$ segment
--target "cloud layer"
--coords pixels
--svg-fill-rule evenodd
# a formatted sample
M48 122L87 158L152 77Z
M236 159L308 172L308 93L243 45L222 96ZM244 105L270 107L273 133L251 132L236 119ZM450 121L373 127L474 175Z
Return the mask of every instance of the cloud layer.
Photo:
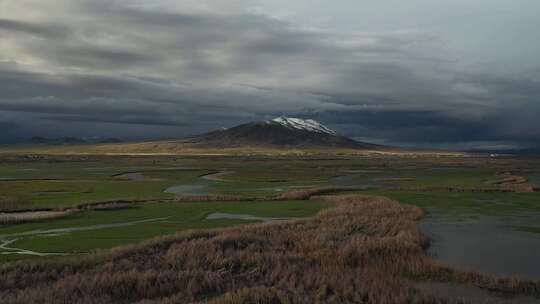
M151 5L144 1L65 0L59 1L25 0L18 1L0 0L0 126L3 130L0 141L8 142L35 135L50 136L115 136L127 138L180 137L218 127L285 114L318 118L347 135L402 144L443 144L473 141L504 142L527 147L536 145L540 136L540 66L529 66L525 69L478 64L472 60L458 56L449 48L445 37L431 31L408 29L388 31L345 32L295 23L289 19L274 17L252 1L153 1Z

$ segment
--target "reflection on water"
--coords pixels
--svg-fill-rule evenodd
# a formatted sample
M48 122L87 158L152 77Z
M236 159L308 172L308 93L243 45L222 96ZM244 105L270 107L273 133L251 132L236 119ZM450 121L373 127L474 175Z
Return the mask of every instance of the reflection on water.
M534 174L536 175L532 175L528 176L529 182L530 183L536 187L540 188L540 174Z
M188 195L192 195L207 194L206 190L207 186L203 185L176 185L178 186L173 186L168 188L163 192L167 193L178 194Z
M444 219L434 214L430 214L420 224L422 231L432 238L433 242L429 252L439 259L452 265L482 272L505 276L515 276L526 279L540 279L540 234L517 231L512 226L531 224L538 221L538 217L508 217L504 218L484 217L474 220L461 221Z

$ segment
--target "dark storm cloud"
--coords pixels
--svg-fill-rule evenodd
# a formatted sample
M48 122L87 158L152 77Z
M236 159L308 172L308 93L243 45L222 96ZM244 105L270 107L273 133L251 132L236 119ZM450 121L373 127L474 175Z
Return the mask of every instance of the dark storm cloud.
M499 138L492 138L489 130L492 119L466 120L458 119L449 117L443 113L432 111L361 111L363 112L337 113L326 113L319 116L323 119L339 125L351 126L358 125L362 125L362 129L349 128L348 135L352 137L362 137L366 136L376 138L383 138L392 141L405 143L410 142L436 143L487 140L495 140Z
M166 136L182 136L214 128L283 114L316 117L352 136L385 139L390 142L432 143L486 140L514 141L524 144L537 141L540 133L536 117L540 112L540 74L537 70L506 70L484 65L472 65L446 50L444 38L434 33L419 31L339 33L306 27L244 8L246 1L215 4L222 6L199 9L195 2L185 1L147 3L135 1L48 1L27 0L18 4L11 4L10 16L0 13L0 33L4 42L0 46L0 122L5 115L11 129L18 125L21 134L61 132L62 125L69 124L73 132L86 132L88 125L97 126L94 130L134 136L125 125L140 125L137 134L141 138L153 136L160 132Z
M23 21L4 19L0 18L0 33L2 32L5 34L27 34L41 37L46 38L56 38L56 39L65 37L70 31L65 27L60 25L48 24L38 24L30 23Z
M156 119L152 119L144 116L124 117L119 118L112 116L107 117L99 116L101 117L96 117L80 115L55 115L46 117L40 119L60 122L64 121L71 122L95 122L125 124L147 125L164 126L187 126L186 124L172 121L166 121L160 118Z
M114 69L136 65L144 65L155 59L150 56L124 50L120 50L97 48L91 46L85 47L78 46L80 47L66 48L60 51L52 49L49 58L57 62L71 66L89 66L109 69L114 68Z
M498 113L475 119L464 119L457 117L451 117L442 112L432 111L377 111L369 110L358 112L352 111L347 113L337 112L312 113L309 117L313 117L328 122L337 128L344 130L346 135L363 140L372 140L387 144L392 143L408 146L418 144L427 147L444 147L459 148L460 145L469 149L474 149L475 145L468 145L464 143L478 143L479 147L486 145L496 145L503 142L505 146L511 145L515 148L536 147L540 136L539 130L529 126L535 125L534 118L538 112L533 112L528 115L524 113Z

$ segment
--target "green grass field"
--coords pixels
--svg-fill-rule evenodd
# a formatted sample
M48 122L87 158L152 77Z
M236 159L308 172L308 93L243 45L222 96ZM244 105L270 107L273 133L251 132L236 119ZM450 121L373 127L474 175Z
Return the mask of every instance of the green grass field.
M160 203L151 201L175 196L163 191L172 186L195 186L204 194L225 194L248 197L269 198L289 190L325 186L370 186L371 190L359 191L364 194L385 196L449 216L501 216L540 212L540 193L478 193L426 192L394 189L412 189L426 187L461 187L466 188L485 187L487 181L497 179L496 173L524 165L512 161L496 162L484 159L424 158L382 158L314 159L222 157L189 158L149 156L145 157L87 157L64 160L8 161L0 164L0 197L11 197L25 201L24 208L53 208L74 206L83 203L112 200L128 200L145 199L151 202L137 204L135 208L106 211L87 211L52 220L0 226L0 240L16 240L8 247L48 253L84 253L99 249L139 242L145 239L189 229L213 228L248 223L253 221L228 219L206 220L207 215L214 212L249 215L263 217L301 217L312 216L328 205L313 201L255 201L216 203L203 202L183 203ZM39 257L0 253L0 261ZM224 171L231 172L218 180L207 180L201 176ZM143 180L132 180L115 176L127 172L143 175ZM58 232L53 229L87 227L83 230ZM538 232L538 227L515 227L528 232ZM37 230L54 230L48 233L19 234ZM97 225L110 225L106 227L92 227ZM14 251L0 249L4 252Z
M151 161L144 159L133 159L116 162L107 160L102 162L41 163L7 164L0 166L0 193L4 196L19 197L32 202L35 207L45 208L50 207L71 206L79 203L115 199L142 199L172 197L172 195L162 192L167 188L176 185L204 185L210 193L236 194L240 193L247 196L266 196L293 188L318 186L330 184L341 184L339 178L345 176L348 184L367 185L376 184L381 185L388 184L402 187L451 186L474 187L494 177L495 171L491 169L456 168L449 170L436 170L432 168L388 167L378 168L371 164L357 160L303 161L286 161L281 160L265 161L244 161L236 159L225 159L215 160L203 159L198 162L191 159ZM201 175L216 172L224 169L235 172L223 178L230 182L210 182L200 179ZM123 172L141 172L146 178L142 181L121 180L112 176ZM366 173L344 173L352 170Z
M5 226L0 229L0 238L11 239L18 239L9 246L40 252L61 252L74 253L87 252L100 248L106 248L140 241L149 238L188 229L213 228L251 222L246 220L212 219L206 219L207 215L215 212L277 218L303 217L312 216L328 205L314 201L297 201L277 202L269 202L179 203L145 203L129 209L105 211L87 211L56 220ZM19 234L31 231L40 231L75 228L88 226L89 230L69 232L55 232L24 236ZM103 225L120 224L155 219L155 221L140 223L119 227L108 227L92 229L92 226Z
M459 217L484 215L489 216L498 216L519 215L535 213L540 213L540 193L465 193L431 192L398 191L386 190L373 190L371 191L363 191L364 194L379 195L389 197L397 200L403 203L414 205L449 216Z

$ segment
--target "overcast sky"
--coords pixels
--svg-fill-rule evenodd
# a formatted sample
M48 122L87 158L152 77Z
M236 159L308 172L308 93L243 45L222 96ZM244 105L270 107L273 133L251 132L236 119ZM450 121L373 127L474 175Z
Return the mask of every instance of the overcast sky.
M118 137L128 139L186 136L221 127L283 115L314 118L348 136L381 143L466 148L527 148L540 146L540 0L412 0L408 1L320 0L191 0L0 0L0 142L15 142L34 136Z

